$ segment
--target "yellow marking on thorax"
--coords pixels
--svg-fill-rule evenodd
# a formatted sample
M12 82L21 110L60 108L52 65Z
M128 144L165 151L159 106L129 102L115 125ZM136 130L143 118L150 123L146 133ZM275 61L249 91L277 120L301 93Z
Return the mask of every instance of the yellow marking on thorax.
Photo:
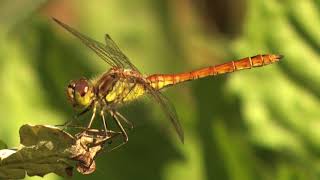
M143 85L139 84L135 84L129 83L125 81L118 81L114 86L112 90L113 91L110 91L106 97L106 100L109 102L121 100L125 102L131 101L136 99L145 93L145 89L144 89Z

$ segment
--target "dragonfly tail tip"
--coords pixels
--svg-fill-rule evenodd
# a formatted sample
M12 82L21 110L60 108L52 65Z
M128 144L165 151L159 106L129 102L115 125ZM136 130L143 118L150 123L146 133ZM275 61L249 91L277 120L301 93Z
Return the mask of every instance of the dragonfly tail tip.
M280 61L283 57L284 59L284 56L280 54L273 54L270 56L271 60L272 58L274 62Z

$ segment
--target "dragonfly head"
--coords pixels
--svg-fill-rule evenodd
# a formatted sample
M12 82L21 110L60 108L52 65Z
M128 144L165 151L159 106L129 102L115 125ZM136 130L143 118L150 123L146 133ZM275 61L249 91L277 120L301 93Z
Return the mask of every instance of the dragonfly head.
M94 91L93 86L87 79L83 78L81 78L81 79L73 81L70 82L67 88L67 96L73 107L77 108L78 109L82 109L86 108L91 105L92 102L94 98Z

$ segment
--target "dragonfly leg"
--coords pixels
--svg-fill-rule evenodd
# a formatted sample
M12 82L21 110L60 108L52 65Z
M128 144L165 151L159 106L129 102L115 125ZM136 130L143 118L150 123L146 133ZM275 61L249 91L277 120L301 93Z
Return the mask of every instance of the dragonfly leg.
M78 127L76 126L72 126L70 125L74 123L73 122L77 121L79 119L77 117L73 117L75 118L68 121L66 121L66 122L62 124L54 125L54 126L58 127L62 127L62 130L64 130L69 127Z
M80 116L84 115L86 113L91 109L89 107L85 109L79 113L74 116L72 120L66 121L64 124L54 125L58 127L63 127L62 130L63 130L68 127L73 127L77 128L77 126L70 126L73 122L78 120Z
M121 124L120 121L117 116L117 113L113 112L115 111L110 111L110 113L113 118L116 122L121 131L122 135L123 135L124 141L120 144L115 147L112 148L109 152L110 152L120 147L128 142L128 136L125 130Z
M100 112L100 116L101 115L104 127L105 135L107 137L109 137L108 131L109 133L107 126L106 120L105 119L104 110L101 110Z
M91 117L90 121L86 129L81 133L77 134L77 138L81 137L84 133L85 135L85 132L89 130L91 127L96 114L97 106L98 105L94 104L93 109L93 113Z
M93 108L93 113L89 123L87 127L87 129L90 129L91 127L96 114L97 107L96 103Z
M133 129L134 127L133 123L123 116L123 115L116 111L116 113L115 111L116 115L118 115L125 123L129 125L130 129Z
M91 105L79 113L75 115L75 117L73 118L77 119L81 116L87 113L90 109Z
M59 127L63 127L63 129L70 125L73 121L74 120L71 120L67 121L65 123L61 124L59 124L53 126Z

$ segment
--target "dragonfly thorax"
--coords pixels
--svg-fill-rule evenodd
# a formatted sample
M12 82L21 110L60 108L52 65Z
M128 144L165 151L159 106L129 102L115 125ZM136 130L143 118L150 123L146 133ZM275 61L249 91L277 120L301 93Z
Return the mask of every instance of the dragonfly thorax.
M91 105L94 99L94 89L92 84L91 83L91 82L84 78L80 78L82 79L71 81L69 84L66 91L67 95L68 98L74 108L79 109L84 109Z
M97 99L101 102L104 102L112 106L117 105L136 99L145 93L145 89L143 84L145 83L141 75L138 75L135 71L124 69L111 69L104 74L97 80L93 82Z

